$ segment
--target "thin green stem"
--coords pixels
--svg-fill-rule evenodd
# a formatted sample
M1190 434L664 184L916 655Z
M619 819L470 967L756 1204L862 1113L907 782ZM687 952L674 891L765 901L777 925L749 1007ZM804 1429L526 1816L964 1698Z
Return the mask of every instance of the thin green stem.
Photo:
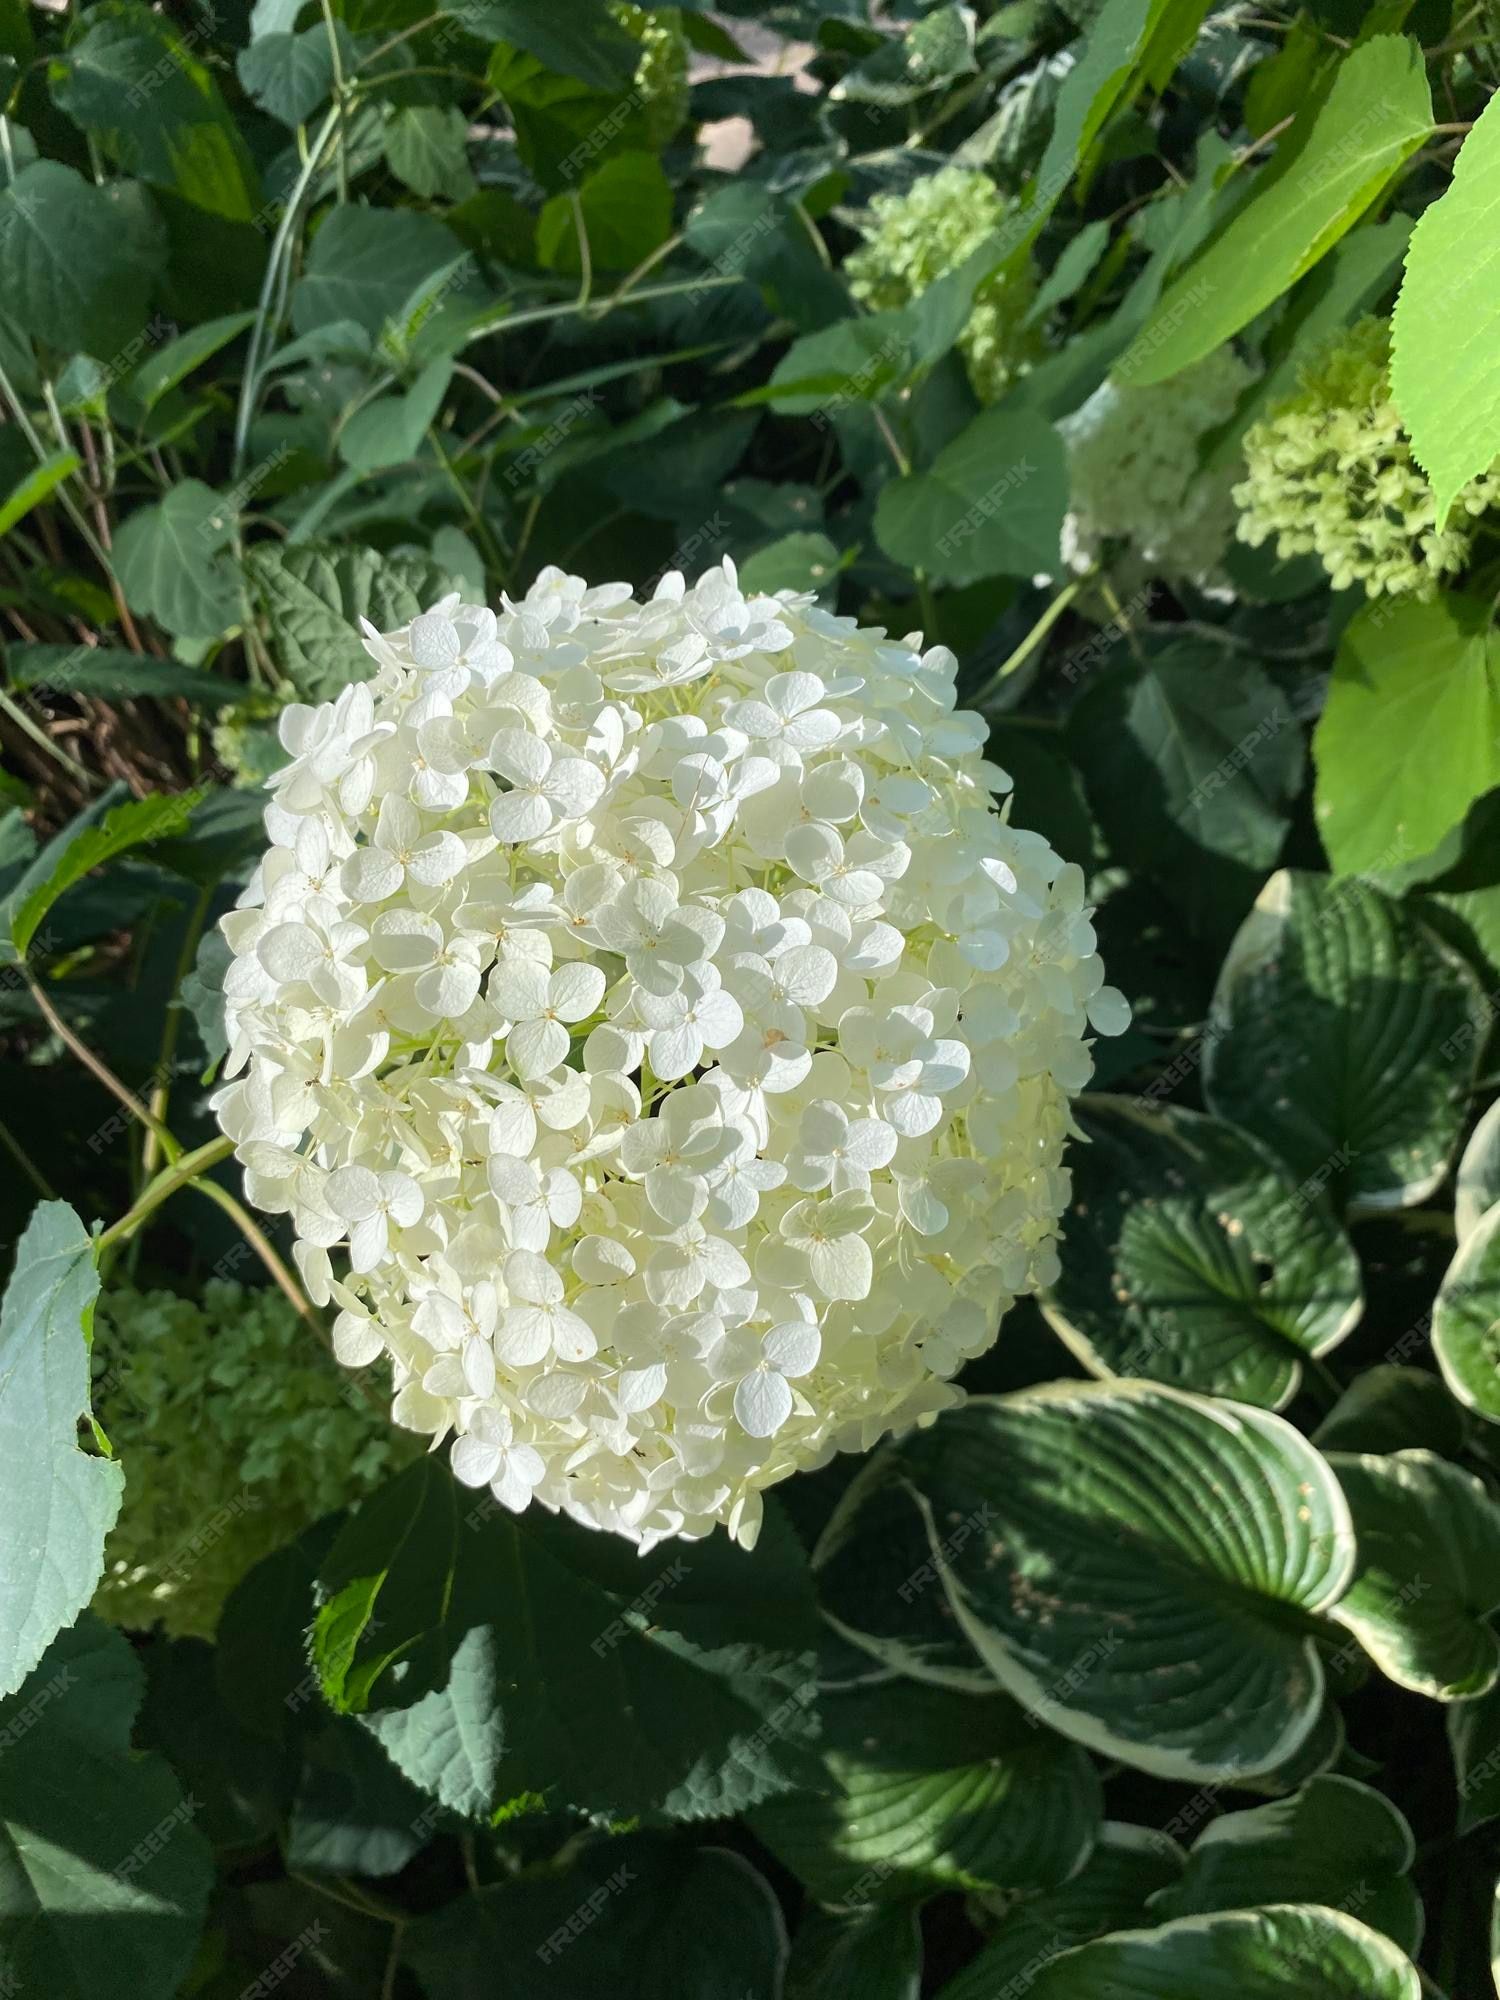
M4 1121L0 1119L0 1144L4 1145L36 1188L44 1200L54 1200L57 1196L31 1158L21 1146Z
M274 1281L300 1316L322 1336L325 1330L314 1309L289 1268L259 1226L234 1196L216 1182L209 1179L194 1178L189 1184L194 1190L212 1201L231 1217Z
M1030 630L988 682L981 695L1019 669L1043 640L1092 576L1092 572L1074 579L1054 597Z
M129 1238L159 1206L182 1187L196 1183L199 1176L232 1153L234 1143L226 1137L220 1137L178 1157L155 1176L125 1213L95 1239L96 1253L100 1253Z
M182 1155L181 1145L139 1099L77 1035L58 1012L32 971L24 965L22 969L30 995L51 1029L74 1055L135 1118L157 1133L167 1160L174 1162Z
M346 138L345 81L340 47L330 0L321 0L321 9L329 45L333 85L333 100L338 118L336 156L338 199L341 204L347 202L349 193Z
M181 986L193 958L214 891L210 886L202 889L189 915L171 986L173 998L167 1007L155 1074L157 1079L148 1109L165 1129L170 1092L170 1075L178 1038L182 1011ZM142 1170L149 1174L155 1167L159 1141L156 1131L148 1129L143 1140Z

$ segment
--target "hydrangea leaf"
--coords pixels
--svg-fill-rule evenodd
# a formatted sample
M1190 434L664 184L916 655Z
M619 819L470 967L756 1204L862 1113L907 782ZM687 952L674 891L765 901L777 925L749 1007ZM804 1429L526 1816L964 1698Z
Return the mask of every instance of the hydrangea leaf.
M1268 881L1234 940L1218 978L1203 1066L1204 1093L1213 1112L1264 1140L1288 1165L1299 1183L1311 1177L1338 1205L1383 1210L1422 1200L1441 1182L1459 1135L1487 1012L1476 981L1462 962L1409 912L1357 878L1337 882L1303 871L1281 871Z
M311 1650L327 1697L337 1709L363 1715L400 1770L453 1809L475 1816L523 1793L616 1817L655 1809L680 1818L722 1816L816 1776L809 1744L816 1727L808 1665L818 1636L806 1568L789 1530L773 1515L753 1558L717 1537L682 1555L639 1559L629 1546L539 1512L521 1520L458 1485L445 1464L429 1458L388 1483L358 1509L323 1565Z
M1487 100L1454 161L1450 186L1419 217L1408 247L1402 286L1393 311L1392 390L1419 462L1432 480L1440 522L1467 481L1490 467L1500 452L1500 368L1495 357L1500 329L1500 286L1489 257L1500 208L1500 110Z
M1358 874L1427 853L1461 820L1474 800L1500 782L1500 649L1489 629L1489 604L1448 594L1432 602L1371 603L1350 620L1341 640L1326 703L1314 737L1317 780L1315 807L1320 835L1336 873Z
M405 624L458 583L437 564L417 555L391 557L357 546L305 543L296 546L260 545L247 563L253 591L268 616L276 662L303 700L328 699L352 681L368 679L374 668L355 623L363 616L383 631Z
M0 289L7 313L24 331L63 353L83 352L108 361L126 349L145 323L147 298L161 261L161 242L128 198L134 184L123 183L110 190L95 187L70 166L40 159L21 169L0 197Z
M781 589L827 591L834 586L843 563L838 550L826 535L815 532L793 532L764 545L738 565L743 588L772 594Z
M384 142L387 162L398 179L422 199L464 200L478 190L467 153L469 121L457 107L409 106L399 109L385 129Z
M842 1915L809 1907L799 1922L787 1966L783 2000L867 2000L876 1993L884 2000L920 2000L923 1958L918 1906L872 1904Z
M236 58L238 78L251 99L277 121L294 128L308 119L329 96L333 81L333 49L327 30L321 25L299 33L274 32L257 36ZM346 57L351 53L342 23L334 23Z
M1290 1797L1217 1817L1195 1840L1180 1878L1151 1897L1151 1915L1165 1920L1290 1901L1324 1905L1357 1917L1413 1956L1420 1946L1424 1924L1421 1902L1408 1874L1417 1850L1411 1829L1398 1809L1373 1788L1344 1776L1317 1775Z
M714 1847L685 1848L657 1835L633 1835L592 1841L564 1868L482 1888L404 1926L401 1949L428 2000L471 2000L494 1991L497 1967L503 1967L506 2000L595 2000L603 1992L624 2000L780 2000L786 1945L782 1916L768 1883L739 1855Z
M996 2000L997 1995L1028 1993L1037 1974L1049 1960L1092 1939L1146 1921L1148 1899L1174 1882L1186 1862L1181 1848L1166 1833L1130 1824L1106 1821L1086 1865L1066 1883L1007 1911L977 1957L940 1991L939 2000Z
M445 1815L396 1769L375 1739L350 1719L324 1717L323 1726L304 1744L298 1788L286 1826L284 1857L289 1872L310 1875L361 1875L377 1878L397 1874L427 1843Z
M1086 1752L1043 1729L1006 1695L979 1696L899 1682L825 1697L822 1706L824 1780L818 1791L770 1801L751 1814L756 1835L827 1905L857 1907L873 1901L902 1900L950 1889L1037 1892L1065 1882L1086 1860L1103 1813L1100 1783Z
M131 2000L170 2000L193 1960L213 1879L209 1851L194 1822L199 1807L161 1758L131 1751L131 1725L145 1686L142 1670L127 1639L87 1615L71 1630L58 1635L24 1684L0 1708L0 1962L14 1992L77 2000L98 1993L101 1966Z
M837 321L849 313L849 297L841 280L826 267L814 248L805 223L790 200L762 184L737 179L714 188L690 213L683 225L684 242L708 265L705 277L738 273L762 288L771 306L802 330L813 330Z
M115 540L114 559L119 580L132 609L152 616L173 635L204 639L216 638L237 620L241 606L237 572L226 554L234 533L233 502L196 479L186 479L171 487L161 502L135 510L123 523Z
M1234 335L1313 267L1375 201L1398 168L1426 138L1432 126L1432 107L1421 51L1413 39L1381 34L1353 49L1340 65L1327 97L1306 107L1306 135L1288 134L1271 166L1263 170L1250 194L1199 256L1180 273L1116 367L1117 378L1141 386L1165 380Z
M592 269L623 270L635 266L667 239L672 227L672 192L656 155L636 150L615 155L582 181L575 194L554 195L543 207L537 226L537 253L543 267L576 274L583 269L578 217L580 208Z
M17 1246L13 1269L0 1308L0 1516L7 1522L0 1559L0 1686L8 1695L32 1672L52 1638L86 1606L102 1573L104 1542L119 1510L125 1476L119 1463L80 1450L77 1426L89 1413L89 1337L99 1282L91 1240L71 1207L51 1200L37 1207Z
M180 699L208 709L231 705L242 697L243 688L226 676L113 646L86 647L40 642L14 646L9 653L12 679L18 686L90 696L114 702L142 699Z
M858 1516L870 1489L903 1479L929 1533L928 1574L944 1590L967 1637L1001 1685L1063 1734L1153 1774L1197 1780L1268 1771L1290 1759L1319 1720L1325 1676L1307 1630L1338 1600L1354 1569L1353 1535L1346 1501L1329 1466L1295 1430L1271 1413L1138 1381L1104 1385L1061 1383L971 1402L882 1451L850 1485L814 1556L821 1594L842 1627L858 1639L844 1569L858 1556ZM907 1597L924 1595L928 1577L918 1570L906 1583Z
M1066 456L1056 428L1036 415L999 409L978 416L940 453L929 470L893 479L881 491L875 518L876 537L886 555L933 578L960 585L997 575L1025 576L1057 566L1059 536L1067 504Z
M1179 1919L1156 1930L1128 1932L1100 1939L1050 1961L1028 1993L1028 2000L1242 2000L1250 1992L1259 2000L1420 2000L1421 1983L1415 1966L1389 1939L1351 1916L1320 1907L1283 1904L1253 1910Z
M1352 1631L1385 1674L1400 1685L1448 1702L1487 1692L1500 1676L1500 1640L1485 1621L1500 1604L1500 1508L1479 1479L1427 1451L1407 1450L1389 1456L1333 1454L1330 1460L1348 1499L1358 1541L1358 1563L1348 1591L1331 1615Z
M359 408L344 426L339 436L339 452L346 464L361 472L375 472L406 463L417 457L429 428L438 414L452 376L452 362L440 359L428 364L403 394L383 396Z
M291 318L297 333L305 335L333 321L354 321L374 336L406 306L416 291L436 274L456 265L465 253L459 241L436 217L413 210L374 209L350 205L336 209L315 233L304 271L291 294Z
M1273 1155L1251 1138L1218 1120L1168 1106L1089 1095L1074 1113L1088 1143L1070 1155L1073 1196L1060 1275L1042 1301L1049 1323L1092 1372L1105 1377L1139 1376L1279 1410L1301 1384L1303 1356L1326 1354L1354 1328L1363 1307L1359 1266L1352 1247L1313 1188L1298 1189Z
M53 100L78 126L95 137L126 171L164 188L201 209L233 221L251 222L259 208L258 179L253 159L211 73L166 18L143 5L92 15L83 36L52 62L50 80Z

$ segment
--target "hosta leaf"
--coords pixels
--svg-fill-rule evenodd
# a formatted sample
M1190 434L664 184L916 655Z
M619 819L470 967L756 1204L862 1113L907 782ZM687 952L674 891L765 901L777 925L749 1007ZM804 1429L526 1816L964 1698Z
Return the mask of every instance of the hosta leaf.
M1500 1424L1500 1202L1495 1202L1466 1233L1438 1289L1438 1300L1432 1309L1432 1348L1445 1381L1467 1410L1475 1410L1491 1424Z
M195 206L231 220L250 222L259 208L258 181L252 158L211 74L165 17L142 5L94 13L82 37L52 62L51 89L56 104L83 129L92 134L126 171L168 189Z
M499 1967L507 2000L656 2000L779 2000L786 1945L780 1910L769 1886L741 1856L715 1847L685 1848L659 1836L632 1835L592 1841L566 1867L483 1888L404 1924L401 1949L428 2000L493 2000Z
M0 197L0 292L7 312L25 332L63 353L83 352L105 362L119 355L143 327L151 284L160 262L161 240L144 226L126 183L109 190L97 188L72 168L51 160L40 160L22 169Z
M1064 1882L1085 1861L1103 1811L1099 1781L1086 1753L1038 1726L1017 1704L1004 1695L976 1696L897 1681L824 1699L821 1749L826 1776L819 1793L772 1800L751 1815L755 1832L825 1905L857 1906L873 1901L900 1900L953 1888L1035 1892Z
M239 618L238 574L225 556L233 534L233 503L197 480L187 479L172 487L161 502L135 510L117 533L114 556L116 570L131 608L154 617L173 635L204 639L217 637Z
M1255 2000L1420 2000L1421 1988L1416 1968L1389 1939L1350 1916L1315 1906L1279 1905L1262 1909L1180 1919L1161 1928L1106 1937L1053 1960L1028 1991L1026 2000L1244 2000L1253 1993Z
M1465 1443L1465 1418L1437 1375L1423 1369L1384 1363L1365 1369L1351 1383L1311 1435L1321 1451L1392 1453L1408 1447L1424 1447L1448 1456L1460 1456Z
M1500 1682L1485 1695L1451 1704L1446 1711L1446 1726L1453 1758L1459 1801L1456 1832L1461 1836L1500 1816Z
M1350 1588L1332 1615L1351 1630L1387 1676L1403 1686L1446 1702L1485 1693L1500 1675L1500 1640L1485 1621L1500 1604L1500 1507L1477 1477L1424 1450L1409 1450L1388 1456L1334 1454L1330 1459L1347 1496L1357 1538L1358 1560Z
M805 1566L789 1532L774 1515L753 1559L720 1538L681 1556L642 1562L627 1545L542 1514L522 1521L458 1485L443 1462L428 1458L363 1502L324 1563L311 1651L327 1697L339 1710L362 1714L400 1771L455 1810L480 1815L523 1793L617 1817L657 1809L679 1818L723 1816L814 1776L808 1741L815 1728L809 1664L817 1634ZM536 1606L534 1616L516 1617L520 1603Z
M98 1993L101 1966L130 2000L171 2000L188 1970L203 1922L213 1875L208 1850L193 1822L198 1802L184 1795L165 1760L131 1750L130 1733L145 1681L128 1639L89 1614L73 1630L59 1634L24 1685L0 1705L0 1965L13 1993L79 2000Z
M875 1905L842 1914L808 1908L799 1923L787 1967L783 2000L912 2000L920 2000L923 1955L917 1905Z
M1048 1320L1090 1370L1106 1377L1141 1376L1273 1408L1283 1407L1299 1387L1302 1355L1321 1355L1337 1344L1358 1321L1362 1303L1358 1260L1315 1190L1300 1191L1266 1148L1219 1120L1153 1103L1088 1095L1075 1114L1088 1143L1071 1153L1073 1199L1060 1275L1042 1301Z
M1368 1786L1348 1778L1322 1774L1290 1797L1218 1817L1196 1838L1182 1876L1151 1898L1152 1916L1168 1919L1275 1903L1313 1903L1338 1909L1385 1933L1409 1955L1419 1948L1423 1927L1422 1905L1407 1875L1417 1851L1409 1825L1393 1804Z
M1428 136L1433 112L1421 51L1412 39L1380 34L1345 56L1326 99L1312 101L1300 115L1310 126L1300 143L1295 129L1220 232L1172 284L1115 371L1118 379L1140 386L1163 381L1223 343L1269 306L1320 260L1372 204L1398 168Z
M866 1495L904 1480L929 1529L929 1572L942 1585L969 1640L1002 1685L1060 1732L1158 1775L1200 1779L1268 1771L1292 1757L1317 1722L1323 1694L1323 1671L1309 1636L1319 1615L1336 1603L1353 1570L1353 1538L1347 1504L1328 1464L1287 1423L1267 1412L1139 1382L1106 1384L1055 1383L1003 1397L976 1398L915 1435L887 1446L850 1485L814 1556L823 1601L855 1639L841 1566L858 1556L858 1516Z
M358 633L357 620L367 618L382 631L403 625L459 585L456 578L420 555L386 556L368 548L307 543L292 547L264 544L252 552L247 565L253 590L269 618L273 653L279 670L290 679L300 699L315 701L331 697L351 681L367 679L374 667Z
M91 1241L72 1209L58 1200L38 1206L17 1245L14 1265L0 1307L0 1514L7 1525L0 1549L0 1689L9 1695L30 1674L58 1629L70 1625L88 1602L102 1574L104 1541L119 1511L124 1479L119 1463L81 1451L77 1428L90 1412L88 1345L99 1282Z
M1381 1210L1421 1200L1440 1183L1459 1133L1485 1012L1477 983L1460 961L1406 910L1358 879L1337 882L1299 871L1273 875L1238 933L1219 975L1203 1069L1204 1092L1213 1112L1257 1135L1286 1161L1299 1183L1311 1179L1339 1205Z
M1180 1847L1164 1833L1134 1825L1106 1821L1086 1865L1065 1884L1009 1910L976 1959L942 1989L938 2000L998 2000L1028 1993L1038 1972L1051 1958L1093 1939L1146 1921L1148 1899L1175 1880L1186 1862Z
M1500 1099L1496 1099L1478 1122L1463 1151L1456 1176L1454 1208L1455 1230L1460 1249L1476 1230L1488 1211L1500 1198Z
M1489 468L1500 451L1500 376L1495 351L1500 325L1500 290L1488 256L1497 218L1497 178L1500 174L1500 112L1487 101L1453 163L1451 184L1420 216L1408 247L1403 284L1392 315L1392 392L1412 441L1414 456L1431 478L1440 523L1465 482Z
M1058 564L1058 538L1068 502L1065 451L1055 428L1035 414L997 409L978 416L940 453L929 470L894 479L881 489L874 526L881 548L896 561L955 585L998 575L1027 576Z
M1500 781L1500 653L1489 630L1489 604L1449 594L1432 602L1370 603L1346 625L1314 742L1317 770L1316 813L1321 837L1334 869L1344 875L1379 869L1426 854L1459 822L1472 802Z

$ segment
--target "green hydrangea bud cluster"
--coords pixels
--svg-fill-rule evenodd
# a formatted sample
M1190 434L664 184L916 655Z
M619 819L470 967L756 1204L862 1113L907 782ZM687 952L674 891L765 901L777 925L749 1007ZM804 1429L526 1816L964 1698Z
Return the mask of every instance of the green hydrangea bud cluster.
M844 271L852 296L876 310L900 308L966 260L1000 225L1009 207L1006 198L985 173L950 165L915 182L905 193L876 196L858 224L866 241L845 260ZM982 402L991 403L1043 350L1040 332L1023 324L1034 298L1034 282L1029 267L1018 272L997 273L977 292L970 318L958 341L975 391Z
M1203 440L1231 416L1254 371L1226 345L1164 382L1137 388L1108 381L1059 426L1068 449L1071 502L1064 532L1064 551L1071 567L1082 569L1097 561L1107 541L1125 541L1147 572L1210 584L1235 532L1232 471L1220 475L1199 470Z
M689 106L689 68L691 49L681 25L681 15L678 9L649 9L618 0L609 9L615 21L641 45L642 52L633 78L633 88L644 115L648 143L658 150L673 139L687 118Z
M279 1291L210 1279L198 1301L166 1291L111 1286L96 1309L93 1355L95 1413L127 1472L121 1512L106 1545L104 1574L93 1608L117 1624L139 1630L159 1625L174 1636L212 1634L225 1597L248 1568L331 1510L347 1505L421 1447L389 1426L378 1396L367 1402Z
M1276 406L1244 435L1246 477L1235 489L1239 538L1255 547L1274 537L1279 557L1316 554L1338 589L1360 584L1368 595L1432 597L1442 580L1463 569L1469 557L1477 517L1500 498L1500 478L1495 470L1479 475L1462 490L1447 526L1439 526L1432 488L1415 461L1389 387L1390 332L1388 322L1371 316L1359 322L1302 370L1298 394Z

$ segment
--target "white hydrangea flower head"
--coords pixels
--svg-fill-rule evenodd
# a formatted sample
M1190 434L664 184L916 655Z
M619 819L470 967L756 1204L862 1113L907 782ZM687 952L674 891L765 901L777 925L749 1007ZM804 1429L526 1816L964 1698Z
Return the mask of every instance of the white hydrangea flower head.
M1234 465L1221 475L1203 472L1199 463L1202 441L1232 415L1256 371L1225 345L1164 382L1138 388L1106 381L1078 410L1058 423L1069 455L1070 509L1063 530L1064 555L1075 571L1090 568L1109 541L1125 542L1147 572L1211 585L1235 536Z
M810 595L744 596L728 561L689 587L673 572L647 601L549 569L498 614L447 600L396 633L365 635L378 672L324 705L286 710L263 864L223 928L234 955L225 985L231 1080L214 1100L257 1206L293 1218L300 1271L317 1304L336 1304L335 1349L349 1367L390 1357L396 1424L449 1446L455 1476L518 1511L532 1501L648 1545L725 1525L752 1544L766 1487L960 1400L950 1377L994 1340L1002 1311L1055 1274L1070 1099L1091 1075L1090 1035L1124 1028L1125 1002L1104 983L1080 870L994 808L1010 780L984 759L985 723L956 707L954 656L829 613Z

